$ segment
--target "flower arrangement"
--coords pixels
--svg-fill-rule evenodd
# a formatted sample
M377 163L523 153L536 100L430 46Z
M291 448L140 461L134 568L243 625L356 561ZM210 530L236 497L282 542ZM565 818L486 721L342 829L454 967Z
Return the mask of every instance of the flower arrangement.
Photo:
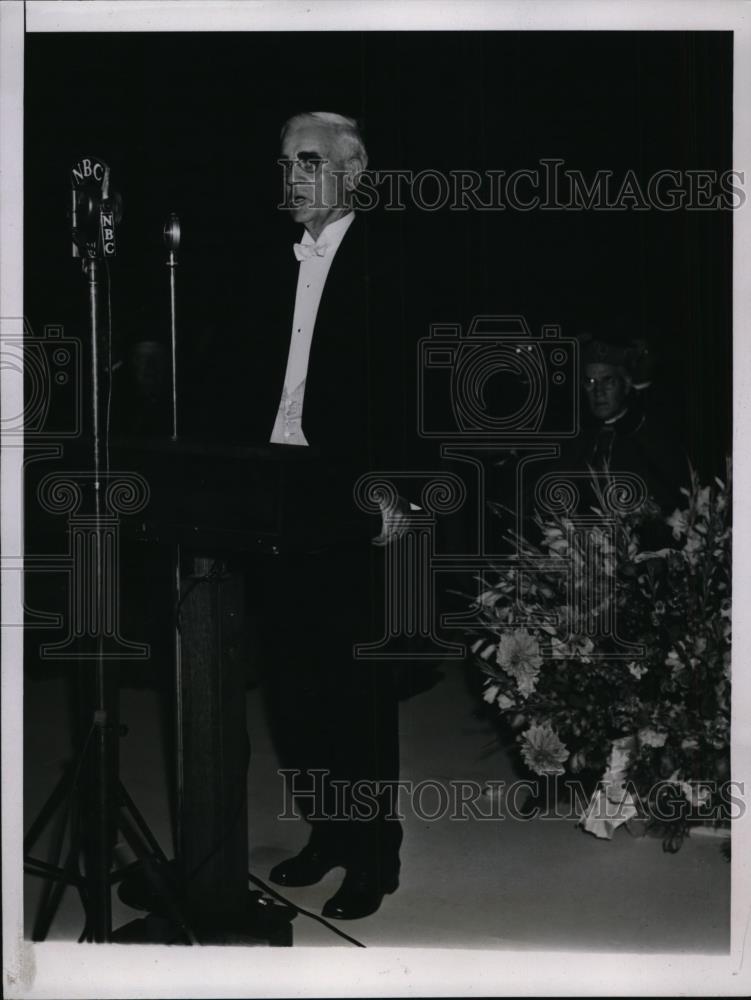
M587 771L611 780L609 788L646 803L655 788L683 798L678 847L690 815L717 816L717 785L729 777L731 624L731 523L729 477L703 486L692 468L689 488L682 489L684 504L666 519L648 498L631 507L612 503L613 491L595 483L597 504L581 518L566 510L535 515L538 544L516 537L516 555L501 561L479 579L481 592L473 603L480 634L471 647L485 677L484 699L498 708L512 726L524 764L536 775L576 775ZM673 848L677 825L670 826Z

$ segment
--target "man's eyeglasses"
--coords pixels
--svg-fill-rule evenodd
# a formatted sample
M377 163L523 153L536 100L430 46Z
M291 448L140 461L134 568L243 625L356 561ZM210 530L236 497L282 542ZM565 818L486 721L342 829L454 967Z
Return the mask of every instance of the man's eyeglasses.
M285 170L291 172L297 165L304 174L313 176L321 165L328 161L324 158L315 156L307 156L293 159L287 159L283 158L278 161Z
M593 392L597 386L609 391L615 389L619 382L619 376L615 375L608 375L600 378L586 377L582 378L582 386L586 392Z

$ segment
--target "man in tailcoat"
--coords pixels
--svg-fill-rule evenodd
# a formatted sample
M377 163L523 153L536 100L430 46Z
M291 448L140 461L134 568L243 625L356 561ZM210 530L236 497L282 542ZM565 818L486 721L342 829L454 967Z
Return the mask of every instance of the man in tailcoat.
M245 437L283 449L314 448L321 470L309 489L329 492L332 506L344 501L325 469L328 462L348 462L354 471L347 485L349 503L356 473L404 467L415 428L409 380L417 354L405 331L399 239L380 231L370 213L353 210L358 179L367 166L367 154L355 121L334 113L305 113L288 120L281 136L281 163L285 182L286 210L297 229L280 220L285 240L259 265L265 277L254 295L256 321L251 336L260 344L242 396L244 412L236 418ZM352 646L378 638L382 551L402 529L408 504L403 500L384 508L374 530L364 514L362 538L321 544L313 531L305 550L256 561L252 573L260 639L261 678L277 748L295 804L310 824L309 840L300 853L271 869L270 880L286 887L318 883L332 868L344 868L343 884L322 909L325 916L349 920L371 914L398 885L401 827L394 814L393 787L399 768L397 706L390 663L355 659Z

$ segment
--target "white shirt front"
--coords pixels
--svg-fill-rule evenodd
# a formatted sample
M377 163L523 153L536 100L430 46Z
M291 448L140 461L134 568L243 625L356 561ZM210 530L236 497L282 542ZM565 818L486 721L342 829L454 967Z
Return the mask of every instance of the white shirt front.
M302 424L305 388L310 353L317 314L326 280L333 259L344 236L354 219L354 211L326 226L315 242L306 229L300 244L302 248L310 247L309 256L300 260L290 345L283 390L270 442L303 446L308 444L303 432Z

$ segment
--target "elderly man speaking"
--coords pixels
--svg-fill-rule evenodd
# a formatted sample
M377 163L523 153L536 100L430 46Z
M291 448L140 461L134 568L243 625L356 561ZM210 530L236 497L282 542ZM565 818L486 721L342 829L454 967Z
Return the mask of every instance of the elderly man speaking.
M361 918L374 912L398 886L401 828L393 808L393 792L398 773L397 705L391 663L355 659L353 645L377 637L377 607L384 550L403 526L403 504L384 510L380 536L322 546L311 538L310 550L258 560L256 605L260 625L262 682L278 752L295 805L310 825L309 840L299 854L273 867L270 879L283 887L314 885L335 867L344 869L343 883L322 909L325 916L343 919ZM402 465L414 426L406 417L404 372L417 356L405 341L398 242L377 234L372 214L353 210L358 179L367 164L367 154L355 121L337 114L317 112L296 115L283 126L281 152L287 214L299 227L282 246L267 288L261 289L264 354L258 361L246 418L257 438L287 448L314 448L324 457L348 458L365 472ZM334 489L325 480L315 490Z

